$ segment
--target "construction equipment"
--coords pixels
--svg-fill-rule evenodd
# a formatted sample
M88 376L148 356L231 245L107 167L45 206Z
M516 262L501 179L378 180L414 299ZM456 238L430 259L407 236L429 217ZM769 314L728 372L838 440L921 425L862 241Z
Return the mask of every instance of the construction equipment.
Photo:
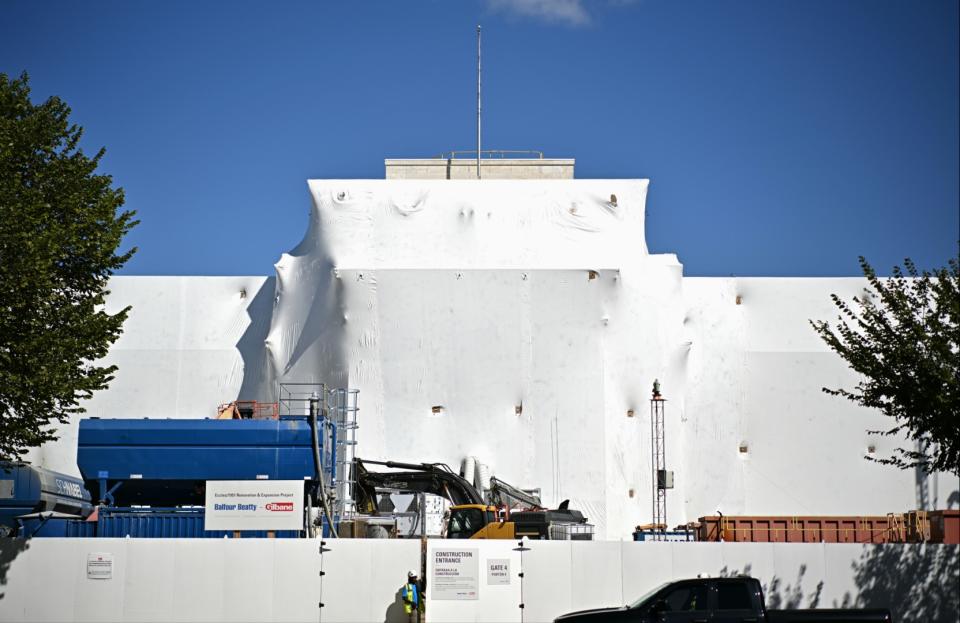
M941 510L937 511L913 511L867 516L735 516L721 515L701 517L689 525L699 541L814 543L936 543L957 544L960 540L960 510Z
M335 458L334 431L332 423L321 415L316 425L310 414L267 419L89 419L80 421L77 460L86 487L101 506L98 511L98 536L123 535L149 537L164 536L219 537L202 529L207 481L301 480L305 482L306 507L318 507L330 493ZM334 522L328 514L323 523L323 531L330 533ZM304 531L311 533L313 520L304 524ZM277 536L301 536L294 531Z
M30 525L26 533L47 536L64 536L59 532L65 520L82 520L92 512L91 496L83 486L83 481L75 477L20 462L0 462L0 537L17 533L25 517Z
M81 479L22 464L0 464L0 536L17 531L27 536L100 537L179 537L184 538L337 536L337 523L353 510L352 470L338 459L342 453L351 459L355 442L357 389L330 389L315 383L280 383L277 402L237 401L221 406L215 419L110 419L88 418L79 422L77 461ZM303 508L303 513L278 529L262 530L255 527L225 530L207 529L207 483L252 481L303 481L303 500L272 502L260 491L227 496L257 498L243 502L241 511L285 511Z
M378 512L376 497L379 490L426 493L442 496L452 502L445 530L447 538L508 539L527 537L533 539L593 540L593 527L579 511L569 509L566 501L555 511L543 508L538 497L496 478L490 478L490 489L486 499L474 486L443 463L411 463L367 461L357 458L355 472L357 476L357 507L359 513L374 514ZM370 472L364 464L370 464L405 470L397 472Z
M17 492L5 503L0 500L0 516L13 514L29 536L170 537L213 538L226 537L271 537L336 536L336 527L348 502L352 505L352 487L345 487L343 466L336 460L346 440L352 442L356 408L356 390L329 390L321 384L280 384L280 403L237 401L221 409L217 419L84 419L79 424L77 461L82 480L19 466L0 477L0 499L5 491ZM206 501L208 484L217 481L303 481L303 512L293 525L275 530L243 529L207 530ZM290 510L268 503L264 502L266 510ZM249 501L242 510L257 510L257 504ZM91 513L91 496L96 509Z

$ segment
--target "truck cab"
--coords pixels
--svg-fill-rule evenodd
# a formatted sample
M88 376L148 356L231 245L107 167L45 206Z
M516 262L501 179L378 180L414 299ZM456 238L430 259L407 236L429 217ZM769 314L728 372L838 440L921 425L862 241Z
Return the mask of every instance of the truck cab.
M666 583L653 589L629 605L616 608L603 608L573 612L556 618L555 623L824 623L851 623L859 621L881 623L889 623L891 619L890 611L883 609L848 609L766 610L761 584L755 578L742 576L718 578L696 578Z

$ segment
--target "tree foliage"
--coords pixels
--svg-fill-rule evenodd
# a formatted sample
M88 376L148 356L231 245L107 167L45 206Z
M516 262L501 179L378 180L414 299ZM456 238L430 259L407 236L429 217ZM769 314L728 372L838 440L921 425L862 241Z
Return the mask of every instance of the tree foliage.
M36 106L31 101L27 74L12 79L0 72L0 459L12 459L55 437L55 426L84 411L80 401L107 387L117 367L97 365L120 334L129 308L112 315L103 310L108 277L128 260L136 249L117 254L122 237L136 224L133 211L118 211L125 201L122 189L112 187L112 177L95 173L104 150L89 158L79 147L83 129L69 121L70 108L56 96Z
M880 278L865 258L860 257L860 264L869 285L863 297L854 297L851 305L834 294L830 296L840 312L835 327L824 321L810 321L820 337L862 377L853 390L822 388L825 393L845 398L863 406L877 409L895 422L887 429L870 433L904 436L915 443L913 448L897 448L892 456L871 459L903 469L919 467L926 472L945 471L960 475L960 310L960 259L949 259L948 266L932 271L919 271L909 258L904 261L905 270L895 266L891 278Z

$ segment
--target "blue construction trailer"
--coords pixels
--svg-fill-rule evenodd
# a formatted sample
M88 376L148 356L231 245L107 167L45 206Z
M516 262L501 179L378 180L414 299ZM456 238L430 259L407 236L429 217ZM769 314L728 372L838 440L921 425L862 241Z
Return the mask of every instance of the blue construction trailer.
M94 500L102 504L121 507L146 505L165 507L203 505L206 480L307 480L311 485L318 486L310 422L305 418L284 417L277 419L252 420L248 419L88 419L80 421L77 460L82 477ZM334 445L321 439L318 445L322 470L330 483L333 476ZM321 433L336 434L321 422Z
M280 385L280 403L259 403L272 407L268 410L246 409L240 402L225 405L230 415L209 419L84 419L79 422L77 461L81 479L18 464L0 472L0 535L16 531L22 536L179 537L293 537L327 533L336 527L339 509L333 504L340 492L340 502L349 498L344 475L354 438L357 390L329 390L311 382ZM304 513L302 530L264 531L209 531L205 529L206 486L209 481L261 481L265 480L304 481ZM343 462L337 464L338 447L346 448Z
M235 533L203 530L206 482L213 480L304 480L307 507L319 508L320 496L328 495L335 485L337 428L323 416L317 418L317 443L314 449L312 422L308 416L285 416L274 419L89 419L80 421L77 461L85 485L98 505L96 536L175 537L269 536L266 532ZM302 537L305 532L287 530L269 534L278 537Z

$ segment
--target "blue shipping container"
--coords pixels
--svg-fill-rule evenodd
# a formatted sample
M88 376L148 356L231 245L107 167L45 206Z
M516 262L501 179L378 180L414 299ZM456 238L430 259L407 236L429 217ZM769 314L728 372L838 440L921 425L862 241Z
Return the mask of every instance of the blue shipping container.
M197 538L233 538L235 531L204 531L204 509L122 509L100 508L97 524L97 536L107 538ZM273 533L276 538L299 538L302 532L294 530L280 530ZM239 533L240 538L268 538L268 531L244 531Z

